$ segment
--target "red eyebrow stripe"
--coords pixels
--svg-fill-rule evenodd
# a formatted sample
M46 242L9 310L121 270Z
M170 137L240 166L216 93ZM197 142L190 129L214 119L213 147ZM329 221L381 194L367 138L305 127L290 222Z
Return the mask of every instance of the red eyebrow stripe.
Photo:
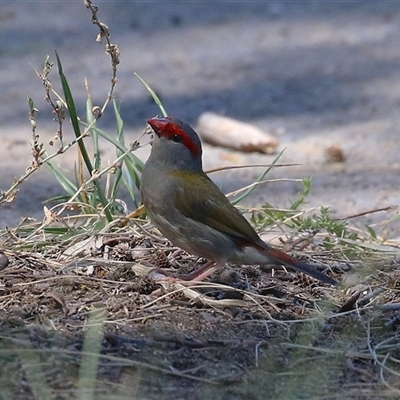
M200 148L184 130L172 121L170 117L164 118L155 118L147 120L147 121L152 127L160 137L163 136L172 141L173 136L176 135L180 136L182 139L182 143L188 148L191 153L193 157L197 157L200 152Z
M196 157L199 155L199 148L195 142L189 137L185 131L176 124L172 122L170 122L167 126L166 130L168 139L172 139L173 134L174 135L178 135L182 138L182 142L190 151L193 156Z

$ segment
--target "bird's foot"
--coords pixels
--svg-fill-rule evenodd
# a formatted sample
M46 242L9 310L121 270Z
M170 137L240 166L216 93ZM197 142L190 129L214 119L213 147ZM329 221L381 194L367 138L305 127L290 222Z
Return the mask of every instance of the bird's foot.
M157 269L153 271L159 275L163 275L163 277L155 277L156 281L162 280L163 281L171 281L175 282L179 280L196 282L200 282L209 276L225 264L223 263L216 263L213 261L209 261L202 266L188 274L180 274L169 271L161 270L163 269Z

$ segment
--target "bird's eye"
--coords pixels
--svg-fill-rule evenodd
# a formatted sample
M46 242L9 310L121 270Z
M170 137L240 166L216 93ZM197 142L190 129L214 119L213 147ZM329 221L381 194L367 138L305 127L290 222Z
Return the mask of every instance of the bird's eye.
M173 142L178 143L182 141L182 137L180 135L176 134L175 133L172 137Z

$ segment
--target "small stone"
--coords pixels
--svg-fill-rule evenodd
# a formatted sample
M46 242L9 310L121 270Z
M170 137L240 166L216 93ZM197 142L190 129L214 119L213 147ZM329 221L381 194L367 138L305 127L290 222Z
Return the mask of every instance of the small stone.
M4 253L0 253L0 270L1 270L7 267L9 263L9 259L8 258Z

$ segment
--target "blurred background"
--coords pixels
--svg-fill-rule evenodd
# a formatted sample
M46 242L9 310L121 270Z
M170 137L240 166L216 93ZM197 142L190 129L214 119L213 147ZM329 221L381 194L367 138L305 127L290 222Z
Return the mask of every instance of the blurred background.
M196 126L197 119L204 111L211 111L249 123L276 135L280 142L279 151L286 149L279 162L302 164L295 167L275 169L268 179L314 177L308 206L330 206L333 216L342 217L395 205L391 211L371 214L353 221L361 226L378 222L377 229L393 238L400 238L400 225L397 207L400 203L400 117L400 3L375 1L330 2L312 1L293 2L163 1L122 2L121 1L94 2L99 8L98 18L109 26L112 44L118 44L121 54L115 98L120 105L127 138L134 141L143 131L146 119L160 113L147 91L133 74L137 72L159 95L168 113ZM37 133L46 145L58 128L50 107L44 100L44 91L35 71L41 71L47 54L55 62L54 50L59 54L80 114L85 115L86 92L83 79L88 78L93 104L103 104L109 90L111 74L110 59L104 52L104 45L95 41L99 29L91 24L91 15L81 1L0 1L0 190L5 190L31 165L30 144L32 134L28 117L27 95L33 98L37 109ZM16 200L0 209L0 227L15 226L24 215L43 219L43 201L63 192L49 172L44 167L21 186ZM270 183L260 187L245 201L246 205L259 206L267 201L277 207L288 207L301 188L301 182L284 181ZM204 169L226 165L267 164L274 161L275 155L247 154L204 145ZM252 183L263 169L252 168L212 174L212 178L227 192ZM56 160L73 175L76 153L72 150ZM116 129L112 108L98 123L111 134ZM50 77L57 91L61 93L57 71L55 67ZM74 136L67 123L64 130L66 144ZM103 159L112 161L116 155L104 148ZM137 153L145 161L149 150L148 145ZM342 157L332 156L332 149Z

